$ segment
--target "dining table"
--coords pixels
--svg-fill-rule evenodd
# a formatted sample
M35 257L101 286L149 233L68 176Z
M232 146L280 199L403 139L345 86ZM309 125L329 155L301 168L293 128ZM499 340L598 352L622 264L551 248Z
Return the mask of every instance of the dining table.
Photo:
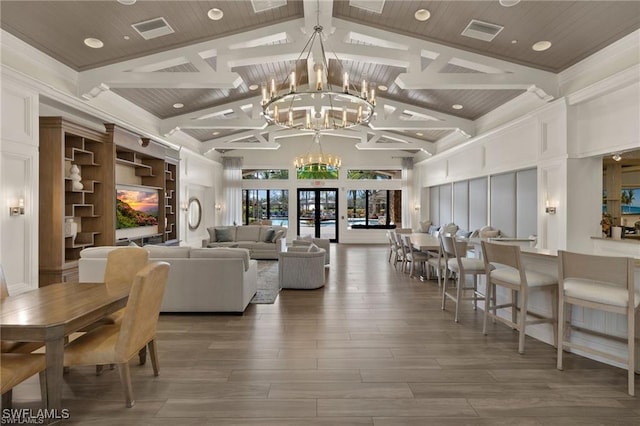
M130 289L130 284L121 283L107 286L103 283L57 283L5 298L0 303L0 332L2 339L25 342L44 342L46 362L46 401L42 401L46 409L62 410L63 365L65 340L69 335L90 325L110 314L126 306Z

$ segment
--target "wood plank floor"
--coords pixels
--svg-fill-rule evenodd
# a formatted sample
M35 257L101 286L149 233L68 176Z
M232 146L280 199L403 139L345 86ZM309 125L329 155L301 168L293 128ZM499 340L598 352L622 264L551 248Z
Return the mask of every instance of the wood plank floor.
M132 361L133 387L136 406L126 409L116 369L96 378L93 368L74 367L65 377L62 405L70 410L71 420L64 424L93 425L157 425L276 426L299 425L322 426L350 425L399 426L442 425L640 425L640 400L626 394L626 371L570 354L565 357L565 371L557 371L555 348L527 337L524 356L517 353L517 333L500 324L491 325L488 337L481 334L481 311L473 311L470 304L463 306L460 324L454 323L451 311L441 311L438 284L411 279L388 264L386 246L333 245L326 287L318 290L284 290L273 305L250 305L243 316L221 315L161 315L158 336L160 377L153 377L151 365L139 366ZM37 408L40 399L36 377L14 389L15 408Z

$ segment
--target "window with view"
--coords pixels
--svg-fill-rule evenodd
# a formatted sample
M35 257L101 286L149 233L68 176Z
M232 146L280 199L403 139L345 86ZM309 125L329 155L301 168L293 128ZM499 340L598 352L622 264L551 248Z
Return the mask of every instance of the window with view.
M353 229L362 228L388 228L395 227L395 223L400 222L401 212L401 190L349 190L347 193L347 211L349 227Z
M357 170L347 170L347 178L354 180L382 180L401 179L401 170Z
M243 222L245 225L252 224L258 224L263 220L271 220L272 225L283 226L288 226L288 190L272 190L243 190Z
M339 169L334 167L321 164L311 164L306 166L298 168L297 171L297 179L338 179Z
M285 180L289 178L289 173L288 169L243 169L243 180Z

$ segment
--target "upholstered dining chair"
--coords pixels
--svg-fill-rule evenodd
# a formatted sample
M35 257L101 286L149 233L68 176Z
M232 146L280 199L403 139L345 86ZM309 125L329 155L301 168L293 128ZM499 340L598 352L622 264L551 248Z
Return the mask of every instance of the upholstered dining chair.
M411 239L410 235L406 234L400 234L403 245L405 260L406 258L406 263L410 263L409 276L414 278L414 273L417 267L417 265L421 265L422 270L425 271L426 269L426 263L429 258L428 254L418 250L414 249Z
M398 253L398 247L395 238L392 234L392 230L388 230L387 229L386 234L389 244L389 250L388 263L391 263L393 258L394 264L394 266L397 261Z
M5 340L0 340L0 352L5 353L13 352L16 353L23 353L27 354L36 350L43 346L43 342L21 342ZM0 264L0 300L9 297L8 286L2 266Z
M628 394L634 396L635 342L635 321L640 299L640 291L635 289L634 258L590 255L559 250L558 280L559 284L558 336L557 355L557 369L563 370L563 350L574 349L623 364L628 372ZM572 310L573 306L618 314L627 317L627 357L621 357L580 344L576 341L571 341L570 337ZM608 337L614 340L622 340L613 336L608 336L598 333L598 337ZM589 332L581 327L581 332Z
M444 274L442 298L442 310L445 310L447 298L451 300L455 303L455 308L454 321L459 323L459 311L460 303L464 300L473 300L473 309L476 310L478 300L484 300L486 296L478 291L478 283L477 276L485 274L485 266L483 260L467 257L467 241L456 241L455 237L447 235L441 235L442 248L444 265L446 265L446 269ZM473 275L473 281L471 286L466 285L467 275ZM450 272L455 275L455 280L449 280ZM454 283L454 288L448 288L450 281ZM471 296L464 295L471 292Z
M12 404L12 389L16 386L35 374L39 374L42 402L45 409L46 407L47 396L46 387L46 374L45 376L46 365L45 354L6 353L0 354L0 391L2 395L2 408L5 409L11 408ZM3 416L3 424L4 422L4 414Z
M482 241L482 252L486 270L487 281L486 298L483 325L483 334L487 336L487 321L489 316L517 330L519 334L518 353L524 353L525 337L526 326L548 322L552 324L554 345L557 343L557 326L556 328L558 299L557 300L558 279L551 275L525 269L521 261L520 246ZM528 306L530 292L549 291L551 299L551 316L546 316L540 313L529 311ZM498 285L511 291L511 303L498 304L496 294ZM500 316L497 310L511 307L511 320ZM527 319L528 315L534 319Z
M154 262L149 264L136 274L122 320L115 324L103 325L77 338L65 347L64 360L64 366L85 365L98 365L117 364L124 393L127 407L132 407L134 404L129 361L143 348L148 345L155 377L159 374L159 369L155 339L157 323L169 269L169 264L165 262Z

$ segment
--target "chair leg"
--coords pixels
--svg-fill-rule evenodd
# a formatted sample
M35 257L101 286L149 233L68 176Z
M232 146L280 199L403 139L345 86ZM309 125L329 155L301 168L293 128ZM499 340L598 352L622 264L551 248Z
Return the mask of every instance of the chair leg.
M1 399L2 409L11 409L12 407L12 389L11 389L4 393L3 392Z
M139 356L139 365L145 365L146 361L147 350L146 346L140 350L138 354Z
M46 369L39 373L39 380L41 396L42 403L44 408L47 409L49 408L48 403L47 383L46 374Z
M634 307L631 307L628 311L627 315L628 329L627 334L628 332L628 356L627 360L628 378L628 391L629 395L634 396L635 394L634 388L635 374L635 328Z
M492 296L493 286L487 278L486 289L485 300L486 300L483 318L483 335L487 335L487 322L489 314L489 310L493 308L491 304L493 300ZM494 304L493 306L495 306L495 302Z
M447 295L446 296L448 281L448 271L445 271L445 275L443 279L442 294L442 301L441 310L445 310L446 301Z
M456 290L455 311L454 320L457 324L459 321L458 316L459 312L459 308L462 300L464 284L464 280L466 279L466 276L458 272L457 277L457 286Z
M525 330L526 322L528 297L528 293L526 289L525 289L520 292L522 296L522 299L520 309L520 323L518 327L519 331L519 344L518 351L521 355L524 353L525 337Z
M563 352L564 342L565 324L564 315L565 311L564 300L561 289L558 304L557 340L557 370L563 370Z
M477 309L478 302L477 291L477 274L474 274L473 277L473 310L476 311Z
M551 291L552 303L552 322L553 342L555 347L559 346L558 345L558 288L554 286Z
M149 351L152 365L154 373L154 377L159 375L159 365L158 361L157 348L156 344L155 339L152 339L148 344Z
M130 363L127 362L118 364L119 374L125 397L126 406L130 408L134 406L135 402L133 399L133 395L130 369L129 364Z

